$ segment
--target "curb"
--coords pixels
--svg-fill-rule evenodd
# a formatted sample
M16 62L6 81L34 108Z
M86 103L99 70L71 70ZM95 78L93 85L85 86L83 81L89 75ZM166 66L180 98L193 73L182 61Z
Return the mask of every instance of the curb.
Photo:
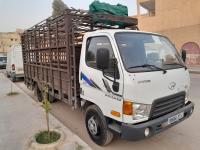
M200 71L196 70L189 70L189 73L196 74L200 74Z

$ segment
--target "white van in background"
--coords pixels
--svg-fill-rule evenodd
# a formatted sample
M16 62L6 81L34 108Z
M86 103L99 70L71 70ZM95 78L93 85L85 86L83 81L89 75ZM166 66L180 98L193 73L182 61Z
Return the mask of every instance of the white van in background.
M6 67L7 57L2 55L0 55L0 69L6 69Z
M7 55L7 59L6 72L8 77L12 77L11 78L12 81L16 81L17 78L24 77L23 63L22 54L22 49L21 45L14 45L14 47L13 45L9 51L8 51Z

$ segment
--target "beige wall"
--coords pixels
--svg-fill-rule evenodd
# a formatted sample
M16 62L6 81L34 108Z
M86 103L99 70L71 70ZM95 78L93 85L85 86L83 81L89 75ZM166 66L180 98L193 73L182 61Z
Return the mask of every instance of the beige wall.
M190 26L198 24L200 24L200 0L155 0L155 16L137 16L139 20L139 27L141 30L145 30L154 32L172 29L174 28L178 28L186 26Z
M140 15L140 13L139 4L144 1L152 1L150 0L137 0L138 10L137 8L138 12L137 16L139 24L138 25L140 30L160 33L169 37L171 41L175 44L176 48L180 51L180 50L185 43L192 42L196 43L199 47L197 45L195 54L194 53L194 45L187 49L187 54L188 52L186 63L189 65L200 65L200 10L200 0L155 0L155 14L154 16L144 15Z
M171 29L163 31L159 31L159 33L163 34L170 38L170 39L175 45L178 50L180 50L184 43L190 42L194 42L198 44L200 47L200 24L198 25L188 26L179 28Z
M20 39L20 33L23 31L19 29L17 29L16 32L1 32L0 35L0 53L5 53L9 50L11 46L15 44L19 44L21 42Z

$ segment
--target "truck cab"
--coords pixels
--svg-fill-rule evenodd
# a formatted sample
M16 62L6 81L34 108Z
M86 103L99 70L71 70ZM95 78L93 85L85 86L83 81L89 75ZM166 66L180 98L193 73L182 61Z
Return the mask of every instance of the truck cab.
M100 30L86 33L83 40L81 53L79 75L80 91L80 96L82 99L82 106L89 102L93 105L86 110L86 120L85 118L86 127L91 138L99 145L105 145L109 140L113 132L116 133L125 139L132 140L139 140L147 138L164 130L182 121L187 118L192 114L194 107L193 103L188 100L188 94L190 87L190 79L188 70L176 49L167 37L159 34L144 32L133 30Z

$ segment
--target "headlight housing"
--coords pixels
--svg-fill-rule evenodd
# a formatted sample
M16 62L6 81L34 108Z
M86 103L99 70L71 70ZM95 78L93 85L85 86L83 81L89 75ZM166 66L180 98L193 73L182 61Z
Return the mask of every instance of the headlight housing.
M152 106L147 104L133 103L133 120L148 120L148 119L150 113L151 107Z
M189 103L188 102L189 92L189 90L186 91L185 100L185 104Z

